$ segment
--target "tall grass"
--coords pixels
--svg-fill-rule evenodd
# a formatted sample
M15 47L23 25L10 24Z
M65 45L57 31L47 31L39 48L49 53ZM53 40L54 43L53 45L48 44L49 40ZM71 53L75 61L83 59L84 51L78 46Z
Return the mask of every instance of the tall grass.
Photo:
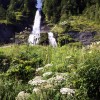
M67 100L88 100L88 98L93 98L90 100L97 98L98 99L99 92L94 92L96 88L94 87L97 86L97 88L100 84L98 83L97 85L97 83L99 80L99 74L100 60L99 58L100 54L100 50L98 45L88 49L83 48L79 48L75 46L66 45L61 47L53 48L49 46L37 46L19 45L15 45L13 46L4 48L0 48L0 51L4 56L12 58L9 60L11 61L10 68L11 68L12 61L16 58L23 60L23 63L21 64L24 64L24 60L21 58L25 58L25 61L30 61L34 60L32 59L33 57L35 62L38 59L42 59L43 62L42 63L40 67L37 62L36 64L36 68L45 66L47 63L52 64L52 66L46 69L45 72L48 71L50 71L62 73L68 73L69 77L69 78L66 82L65 86L67 86L75 88L77 91L75 97L76 98L66 97L64 96L59 93L59 90L55 91L51 90L46 90L46 92L43 91L41 95L40 93L40 97L34 94L33 93L29 100L32 100L32 98L34 98L33 100L42 100L42 99L46 100L50 100L47 98L51 97L52 100L65 100L65 98L70 98ZM18 93L23 90L30 92L32 88L26 84L23 83L19 80L9 78L6 76L5 76L7 72L1 72L0 75L0 99L3 100L14 100ZM96 80L96 84L92 82L92 80ZM89 88L92 88L93 93L89 92L92 90ZM89 82L91 85L91 86L89 86ZM13 61L13 65L15 64ZM91 87L92 85L94 86L92 87ZM94 94L93 95L93 96L90 95ZM32 66L34 65L29 65ZM55 97L54 95L55 92ZM0 58L1 60L1 56ZM30 74L32 74L31 72ZM46 99L44 99L45 97ZM8 78L5 78L6 77ZM93 97L94 95L94 98ZM39 99L36 99L37 98Z

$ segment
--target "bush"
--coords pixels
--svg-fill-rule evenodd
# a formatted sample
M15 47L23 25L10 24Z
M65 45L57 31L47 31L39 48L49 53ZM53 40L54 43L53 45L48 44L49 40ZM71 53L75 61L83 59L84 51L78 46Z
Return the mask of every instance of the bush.
M47 33L42 33L40 37L40 39L39 44L44 45L48 45L49 44L48 35Z
M24 55L20 55L20 57L12 59L11 65L7 72L7 75L11 77L16 78L19 80L22 79L20 80L27 81L32 78L35 74L35 69L40 66L42 65L42 60L39 58L33 57L35 58L30 59L29 60L25 54Z
M9 69L10 65L10 58L5 55L1 52L0 53L0 72L5 72Z
M0 100L15 100L15 98L18 94L20 91L24 91L30 93L31 93L32 89L32 87L31 86L27 84L23 84L21 81L11 80L3 77L3 80L0 75Z
M69 35L62 34L64 35L60 35L58 38L58 42L60 46L62 46L71 42L75 42L74 41Z
M87 55L85 55L85 58L87 59L85 59L83 64L81 64L81 67L79 67L78 71L77 71L80 78L79 77L79 82L76 83L80 84L77 86L85 88L87 92L88 97L93 100L99 100L100 98L99 99L100 93L100 73L99 75L100 71L100 58L99 60L100 56L99 58L100 52L96 51L95 52L91 51L94 52Z
M21 48L19 47L13 49L14 53L13 51L9 56L11 57L10 62L10 66L9 64L10 68L7 70L6 74L8 74L6 75L12 78L16 78L18 80L24 80L22 81L26 82L33 77L34 77L36 68L41 67L43 65L43 61L39 54L37 53L35 53L34 50L31 50L35 48L31 47L33 48L29 47L26 46ZM15 49L17 50L14 50Z

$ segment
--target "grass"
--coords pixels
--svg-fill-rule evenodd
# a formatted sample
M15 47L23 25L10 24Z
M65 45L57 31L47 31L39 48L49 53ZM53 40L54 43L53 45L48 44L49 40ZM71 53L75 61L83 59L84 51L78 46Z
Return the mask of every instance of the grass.
M88 84L88 82L91 82L89 84L93 84L93 88L94 89L95 89L95 85L97 85L98 88L98 84L92 83L91 79L92 80L96 80L99 81L99 74L97 78L97 74L92 74L98 72L99 72L100 61L99 58L100 52L100 48L99 43L98 45L94 45L87 49L87 48L82 47L82 48L74 46L68 45L63 46L61 47L53 48L49 46L37 46L19 45L13 45L5 48L3 47L0 48L0 52L7 57L10 57L13 61L13 58L18 57L20 57L20 54L25 54L22 56L26 57L30 57L28 58L31 62L31 58L36 57L37 59L37 56L43 60L43 64L42 67L44 67L47 63L54 65L50 67L49 67L44 70L44 72L42 72L38 75L42 76L43 73L52 71L54 73L64 73L68 74L69 78L67 79L65 83L60 84L60 86L66 86L75 88L76 90L75 98L69 97L64 96L60 94L59 89L60 88L56 86L55 89L57 88L57 90L55 92L52 88L52 90L46 90L41 93L43 94L40 94L41 98L33 94L31 95L30 100L33 100L32 98L34 97L34 100L36 99L38 98L42 100L42 98L46 100L46 98L53 97L50 99L59 100L59 98L62 100L63 100L66 98L70 98L67 100L88 100L89 95L87 95L87 93L88 91L90 95L91 94L89 90L89 88L87 88ZM13 79L5 79L5 81L3 81L4 77L6 76L6 72L4 73L1 72L0 77L0 86L2 90L2 92L0 92L1 97L5 97L5 98L9 96L10 98L7 100L11 100L11 98L15 98L17 94L21 91L26 90L30 91L32 89L31 87L29 88L26 84L20 83L20 85L18 85L20 81L21 80L17 80L17 84L16 81ZM98 95L93 94L93 97L94 95L94 98L97 98ZM15 91L14 94L12 93L13 89ZM88 79L90 76L90 81ZM52 95L55 93L55 96ZM7 83L6 85L3 83ZM10 88L10 86L12 87L14 88ZM91 69L92 71L92 72L90 71ZM93 89L93 92L94 94L94 91ZM98 94L98 92L95 93ZM90 100L92 100L91 98ZM36 55L33 55L34 54ZM5 92L6 91L8 92Z

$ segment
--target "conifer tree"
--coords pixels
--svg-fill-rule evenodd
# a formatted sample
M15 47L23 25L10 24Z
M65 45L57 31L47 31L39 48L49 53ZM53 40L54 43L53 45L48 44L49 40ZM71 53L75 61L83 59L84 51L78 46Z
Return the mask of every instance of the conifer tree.
M7 10L6 18L8 22L15 22L16 21L15 12L14 14L15 10L15 0L10 0L10 2L9 6Z

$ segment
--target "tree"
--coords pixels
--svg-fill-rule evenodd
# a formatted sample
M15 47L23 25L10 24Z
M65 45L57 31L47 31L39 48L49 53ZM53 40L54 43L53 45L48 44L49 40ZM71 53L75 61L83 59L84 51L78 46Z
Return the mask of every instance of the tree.
M5 19L6 14L6 10L0 5L0 19Z

